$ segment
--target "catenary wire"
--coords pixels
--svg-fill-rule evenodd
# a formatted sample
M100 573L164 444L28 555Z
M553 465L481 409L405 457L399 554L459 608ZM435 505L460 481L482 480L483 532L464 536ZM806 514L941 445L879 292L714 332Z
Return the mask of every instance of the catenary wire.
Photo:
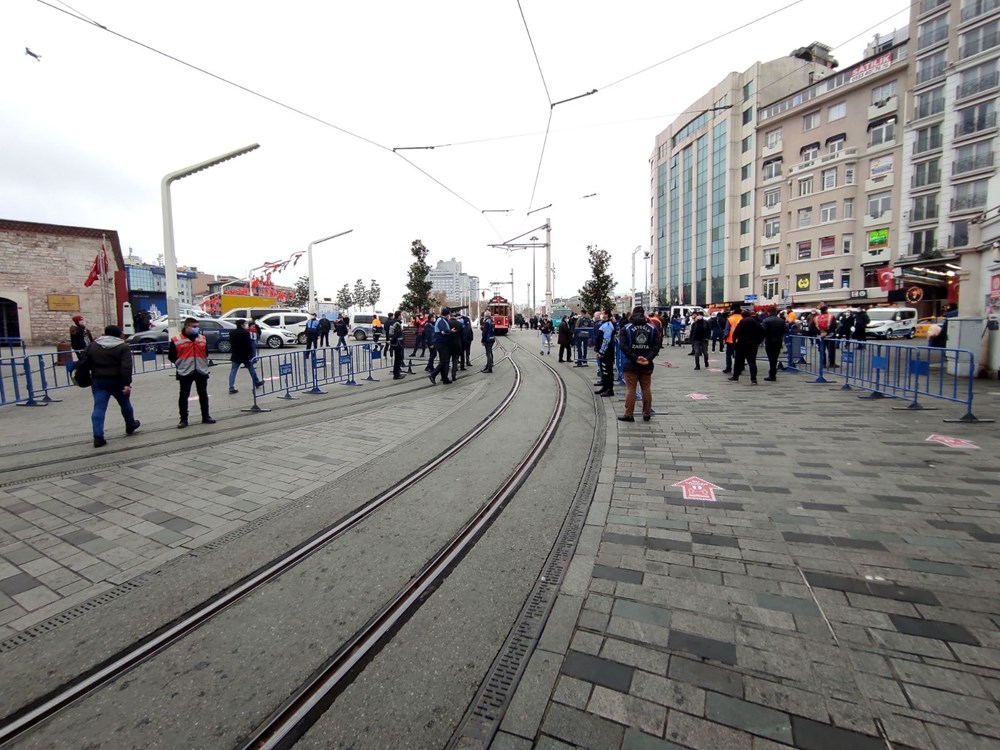
M517 0L518 7L522 20L534 57L539 74L542 81L547 100L552 107L552 100L540 62L536 48L521 4L521 0Z

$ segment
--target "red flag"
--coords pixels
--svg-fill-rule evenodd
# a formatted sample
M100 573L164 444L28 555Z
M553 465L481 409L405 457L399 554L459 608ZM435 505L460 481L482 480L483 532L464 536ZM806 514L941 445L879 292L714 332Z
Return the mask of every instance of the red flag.
M881 291L894 291L896 287L894 275L894 268L890 266L878 270L878 280Z
M95 258L88 276L84 283L84 287L90 287L100 276L99 260L100 256L95 254Z

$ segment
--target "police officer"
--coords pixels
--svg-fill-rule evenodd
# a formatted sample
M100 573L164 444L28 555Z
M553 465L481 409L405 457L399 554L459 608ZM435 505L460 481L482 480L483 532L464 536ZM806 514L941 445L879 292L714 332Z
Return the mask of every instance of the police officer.
M615 357L615 327L610 309L605 309L604 318L598 330L598 355L601 367L601 388L596 394L603 397L610 397L614 395L613 388Z
M626 385L625 408L623 416L618 417L619 421L634 422L634 412L637 382L641 388L642 394L643 421L650 421L652 401L651 396L651 379L653 368L653 360L659 352L662 341L656 328L645 317L643 306L635 306L630 321L624 325L619 333L619 340L623 361L623 377Z
M442 383L447 384L451 382L448 375L450 360L450 342L453 335L448 319L449 313L449 308L443 307L440 315L434 325L433 339L434 351L438 357L438 365L428 376L432 384L436 384L436 376L440 374Z
M495 340L495 328L491 311L487 310L484 315L481 326L481 341L485 351L486 360L486 364L481 372L486 373L492 373L493 369L493 348Z
M401 368L404 356L403 335L403 330L401 318L402 314L401 311L395 311L391 324L388 340L394 358L393 363L393 379L400 380L405 377L401 372Z
M204 425L217 423L210 415L207 382L209 378L209 363L207 351L207 339L202 335L197 319L189 317L185 319L181 333L171 338L168 355L168 359L175 364L177 380L181 383L178 402L180 418L178 428L186 428L188 424L188 401L193 383L196 387Z

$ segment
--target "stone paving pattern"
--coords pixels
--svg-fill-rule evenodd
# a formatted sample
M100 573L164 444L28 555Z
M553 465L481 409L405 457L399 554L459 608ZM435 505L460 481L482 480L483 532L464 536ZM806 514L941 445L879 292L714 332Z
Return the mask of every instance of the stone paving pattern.
M481 385L471 391L445 391L377 407L366 413L336 418L320 417L309 425L269 431L253 437L228 440L210 449L199 448L170 452L169 445L150 445L150 458L101 469L0 487L0 641L241 527L280 506L322 488L409 439L417 431L433 425L481 394ZM15 412L10 417L28 419L26 412ZM195 424L189 430L207 429Z
M721 373L694 372L675 354L676 369L658 368L654 378L654 421L617 423L622 397L603 401L613 431L588 522L549 622L492 745L495 750L574 748L641 750L775 750L792 747L810 750L974 750L1000 747L1000 505L997 425L944 424L942 418L962 416L959 406L917 413L892 410L893 401L859 401L860 392L810 384L808 376L779 374L778 384L729 383ZM685 501L674 483L694 475L723 487L716 502ZM997 416L1000 386L977 382L976 414ZM924 441L933 432L976 441L980 450L957 450ZM704 402L684 398L694 391L710 395Z

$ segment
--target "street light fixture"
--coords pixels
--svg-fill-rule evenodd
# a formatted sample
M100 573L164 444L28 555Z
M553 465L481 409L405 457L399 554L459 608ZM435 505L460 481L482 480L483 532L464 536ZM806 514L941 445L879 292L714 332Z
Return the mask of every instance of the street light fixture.
M255 143L247 146L165 175L161 182L161 195L164 241L164 258L168 323L168 330L179 332L179 287L176 273L177 269L172 218L172 208L170 191L171 183L250 152L259 148L259 144Z
M354 229L350 229L339 233L310 242L308 246L307 252L308 292L309 296L308 303L308 310L313 313L317 312L314 273L312 250L314 245L351 233Z

